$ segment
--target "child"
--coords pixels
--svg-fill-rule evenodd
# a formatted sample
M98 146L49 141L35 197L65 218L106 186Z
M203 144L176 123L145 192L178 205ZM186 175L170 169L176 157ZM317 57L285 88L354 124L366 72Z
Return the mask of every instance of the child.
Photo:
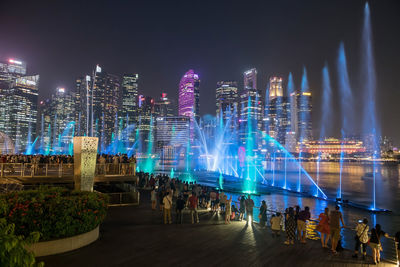
M270 222L271 226L271 230L273 231L273 237L278 237L280 236L281 226L281 213L277 212L275 216L274 214L271 218Z

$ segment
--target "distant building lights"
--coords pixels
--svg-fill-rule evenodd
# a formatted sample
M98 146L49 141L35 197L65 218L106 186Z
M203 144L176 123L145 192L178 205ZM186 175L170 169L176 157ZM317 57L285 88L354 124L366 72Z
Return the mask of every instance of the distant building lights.
M22 62L17 60L11 59L9 59L9 63L17 64L18 65L22 65Z
M65 93L65 88L58 88L58 92L63 93Z

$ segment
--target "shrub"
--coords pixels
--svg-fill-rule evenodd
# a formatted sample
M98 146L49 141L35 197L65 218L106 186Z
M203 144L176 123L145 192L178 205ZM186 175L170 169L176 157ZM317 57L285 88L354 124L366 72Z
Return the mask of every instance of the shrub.
M27 245L38 241L40 234L36 232L31 233L26 239L22 236L16 236L14 233L15 225L7 223L5 218L0 218L0 266L7 267L17 267L21 266L27 267L31 267L35 266L39 267L45 265L42 263L36 263L35 258L33 253L26 250L25 247Z
M73 236L93 230L104 220L107 210L107 196L96 192L90 192L72 191L62 188L39 188L41 189L8 193L0 196L0 201L6 201L5 209L1 210L0 217L5 217L8 223L15 224L15 233L18 235L28 236L32 232L40 232L42 241Z

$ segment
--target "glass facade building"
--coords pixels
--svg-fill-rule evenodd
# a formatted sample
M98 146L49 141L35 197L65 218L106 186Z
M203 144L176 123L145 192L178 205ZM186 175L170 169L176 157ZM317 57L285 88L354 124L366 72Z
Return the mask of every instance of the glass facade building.
M200 109L200 105L199 101L200 95L199 91L200 81L198 74L195 73L193 69L188 70L181 79L179 85L179 92L178 115L181 116L186 116L190 118L191 124L190 137L192 141L194 138L194 119L199 124L200 113L199 115Z

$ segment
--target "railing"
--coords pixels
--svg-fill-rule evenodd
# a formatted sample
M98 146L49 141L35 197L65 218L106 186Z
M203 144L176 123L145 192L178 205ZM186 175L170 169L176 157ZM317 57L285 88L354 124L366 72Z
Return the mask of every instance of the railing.
M397 248L398 246L398 242L396 242L394 238L390 237L382 240L384 251L385 260L399 266L399 256ZM309 219L306 225L306 238L313 240L319 240L320 238L316 228L319 222L317 219ZM270 219L273 214L280 212L284 216L284 212L275 210L267 209L267 215ZM253 212L253 217L254 215L253 221L258 221L259 207L254 205L255 212ZM355 236L355 229L344 228L345 231L344 235L348 235ZM283 221L281 225L282 227L282 231L285 231L284 226L284 217L282 217ZM233 201L231 203L240 204L238 201ZM267 219L266 225L269 225L269 221ZM353 250L353 247L350 248Z
M26 163L0 163L0 177L67 177L72 177L74 174L74 163L50 163L46 164ZM98 163L96 166L96 176L107 176L111 175L128 176L134 175L135 165L128 163L121 163L115 164L111 163L101 164Z

